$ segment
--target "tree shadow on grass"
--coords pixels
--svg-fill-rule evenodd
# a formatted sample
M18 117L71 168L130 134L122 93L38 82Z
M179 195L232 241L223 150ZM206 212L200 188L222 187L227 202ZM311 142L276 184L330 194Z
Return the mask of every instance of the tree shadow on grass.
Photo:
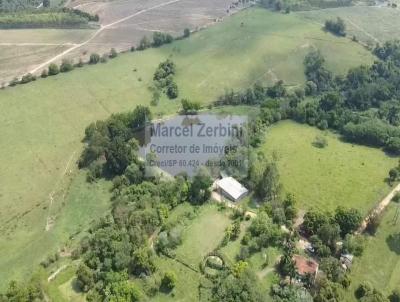
M396 233L398 234L393 234L389 235L386 239L386 242L390 250L394 252L398 255L400 255L400 233Z
M74 292L78 294L82 294L84 293L81 288L77 280L77 278L74 278L71 283L71 286Z

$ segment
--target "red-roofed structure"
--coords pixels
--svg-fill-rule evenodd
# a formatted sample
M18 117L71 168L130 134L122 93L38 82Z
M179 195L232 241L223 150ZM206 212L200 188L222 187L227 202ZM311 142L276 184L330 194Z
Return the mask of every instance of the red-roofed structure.
M298 273L301 277L305 277L307 275L311 275L314 279L318 273L319 263L314 260L305 258L305 257L298 255L294 255L293 258Z

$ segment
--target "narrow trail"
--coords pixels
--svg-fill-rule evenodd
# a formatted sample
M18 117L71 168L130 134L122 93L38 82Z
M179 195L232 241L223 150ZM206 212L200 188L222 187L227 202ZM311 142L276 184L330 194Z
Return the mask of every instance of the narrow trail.
M45 230L48 231L50 230L53 225L54 222L51 215L51 209L54 202L54 196L59 185L62 180L67 173L73 159L73 158L77 151L74 151L71 155L66 165L64 170L56 184L53 190L49 195L49 201L48 214L47 214Z
M396 193L400 192L400 184L398 184L386 197L381 200L381 201L371 212L363 221L359 229L356 233L359 234L363 233L365 230L371 217L376 215L380 215L390 203L392 199L395 195Z
M59 268L52 274L48 277L47 281L50 282L55 279L55 278L59 273L67 268L67 265L64 265Z
M151 7L146 9L144 9L120 19L106 25L101 26L97 31L95 31L91 37L85 41L74 46L53 57L45 62L39 65L30 71L32 74L43 68L49 64L71 52L89 43L101 33L105 30L130 19L134 17L152 10L173 4L183 0L173 0L171 1L165 2Z
M344 18L345 20L357 29L359 30L366 35L372 39L376 42L380 44L381 44L381 41L371 34L358 25L354 23L354 22L347 18Z

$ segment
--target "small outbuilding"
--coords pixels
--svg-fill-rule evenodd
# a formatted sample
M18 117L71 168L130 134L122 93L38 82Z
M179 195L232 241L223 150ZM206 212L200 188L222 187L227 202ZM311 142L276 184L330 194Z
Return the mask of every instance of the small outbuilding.
M245 187L232 177L224 177L216 182L216 187L220 194L235 202L239 201L240 200L248 194L248 190Z
M302 256L298 255L294 255L293 258L297 271L298 275L302 278L307 277L305 276L309 275L315 280L316 277L318 273L319 265L316 261L312 259L308 259Z
M342 266L345 270L350 269L352 265L354 256L351 254L342 254L340 258L340 263L341 261Z

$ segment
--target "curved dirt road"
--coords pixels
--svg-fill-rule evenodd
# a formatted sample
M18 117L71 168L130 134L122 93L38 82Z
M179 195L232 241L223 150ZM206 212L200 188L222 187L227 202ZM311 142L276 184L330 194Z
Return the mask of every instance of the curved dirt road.
M31 70L30 73L34 74L35 73L39 70L45 67L56 60L61 58L67 54L87 44L91 41L97 36L104 30L111 27L130 19L134 17L147 12L155 9L173 4L181 1L183 0L170 0L172 1L165 2L154 6L149 8L144 9L108 24L100 27L90 38L83 42L75 45L72 47L55 56Z

